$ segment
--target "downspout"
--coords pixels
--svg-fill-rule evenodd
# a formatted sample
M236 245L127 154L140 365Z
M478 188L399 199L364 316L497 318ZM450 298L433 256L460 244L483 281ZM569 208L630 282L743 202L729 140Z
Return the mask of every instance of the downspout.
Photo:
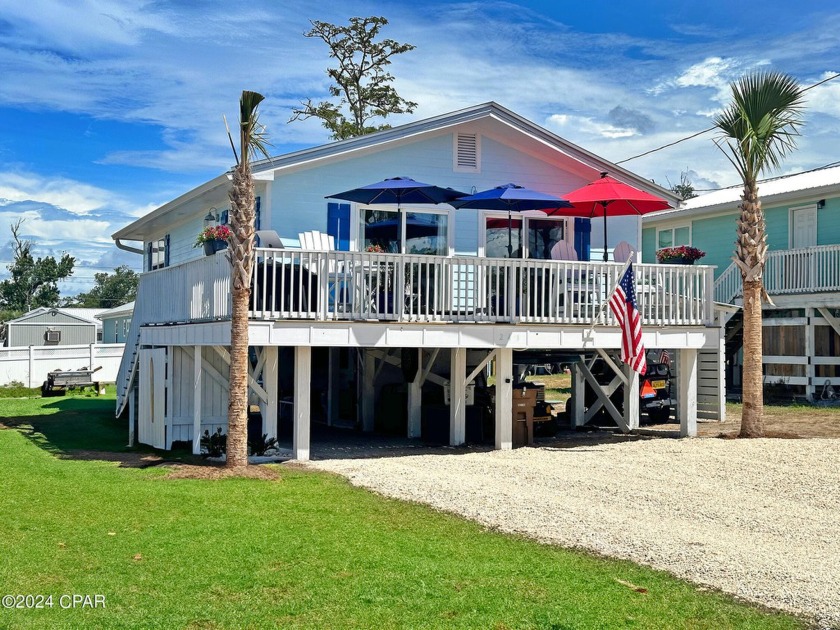
M143 249L126 245L121 242L121 239L117 238L115 241L117 248L128 252L137 254L144 255L144 251Z

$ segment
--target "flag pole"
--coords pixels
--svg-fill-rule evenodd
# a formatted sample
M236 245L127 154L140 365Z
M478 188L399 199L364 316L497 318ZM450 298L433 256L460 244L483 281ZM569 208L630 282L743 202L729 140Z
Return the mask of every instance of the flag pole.
M595 314L590 326L591 330L595 327L609 303L611 297L627 270L632 263L632 255L624 264L617 277L618 279L606 295L606 299L600 306Z

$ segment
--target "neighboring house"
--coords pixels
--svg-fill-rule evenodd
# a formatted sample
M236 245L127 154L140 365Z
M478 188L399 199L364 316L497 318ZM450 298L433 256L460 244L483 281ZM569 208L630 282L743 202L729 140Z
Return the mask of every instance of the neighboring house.
M583 381L597 352L616 352L622 336L604 303L623 266L589 261L589 221L556 216L513 216L514 260L507 257L508 214L431 205L375 206L329 200L329 195L399 175L469 193L511 182L560 196L597 178L603 172L676 203L674 194L561 138L493 102L375 133L254 163L258 229L277 231L287 247L257 249L250 314L252 401L262 409L262 430L272 436L289 429L296 458L308 458L310 421L398 431L411 437L436 435L452 445L489 437L500 448L511 448L514 364L539 358L574 365L576 398L572 417L580 425L602 404L626 431L638 425L638 378L624 370L615 378L629 383L623 415L599 390L599 401L584 413ZM128 406L131 431L143 442L167 449L174 441L190 441L197 452L201 433L226 427L230 324L230 269L224 253L206 256L192 245L206 221L226 221L230 180L225 173L140 218L113 235L118 247L144 255L144 266L118 384L117 414ZM692 434L698 411L718 419L723 411L720 381L715 375L721 342L720 328L714 326L711 268L698 266L667 273L665 266L639 265L636 278L646 295L642 308L646 347L676 350L683 433ZM484 366L495 360L497 379L494 417L486 419L472 403L471 386L484 380ZM335 251L291 249L299 233L314 230L333 235ZM642 240L640 220L612 222L609 236L636 245ZM548 259L560 241L574 247L583 262ZM709 380L698 377L698 364L711 366ZM375 246L407 254L369 252Z
M6 346L11 347L62 345L78 345L95 343L101 339L102 331L101 323L94 317L106 309L72 308L59 308L39 307L7 323L7 335Z
M759 184L759 194L765 214L769 249L763 284L775 304L764 306L764 345L765 385L786 387L811 399L820 398L826 385L840 386L840 165L768 180ZM740 273L732 261L742 187L735 186L688 200L683 208L645 217L643 221L643 262L654 262L656 249L673 245L691 245L707 252L702 262L716 266L715 295L718 302L740 305L742 285ZM737 312L727 323L726 348L729 382L737 388L740 384L741 316Z
M102 337L101 339L103 343L125 343L130 327L132 315L134 308L134 301L103 311L96 316L102 323Z

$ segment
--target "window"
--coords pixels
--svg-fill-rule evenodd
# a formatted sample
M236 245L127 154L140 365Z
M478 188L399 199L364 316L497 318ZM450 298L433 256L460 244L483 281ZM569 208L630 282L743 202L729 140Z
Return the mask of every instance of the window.
M445 256L449 254L448 239L448 213L405 211L399 213L395 210L375 210L363 207L360 211L360 223L359 240L363 251L377 246L386 252L397 253L401 251L401 240L404 244L404 251L408 254L420 254Z
M566 229L566 218L539 218L518 216L514 214L509 221L506 215L502 216L491 215L485 217L485 256L493 258L521 258L525 256L534 259L551 259L550 253L552 248L556 243L565 239ZM525 253L522 249L523 229L527 240Z
M690 226L681 226L672 228L660 229L657 232L657 249L685 245L691 245L691 239Z
M456 133L454 140L454 160L453 169L457 172L480 172L480 140L478 134L472 133Z
M147 243L147 269L149 271L169 266L170 237L167 233L166 237Z

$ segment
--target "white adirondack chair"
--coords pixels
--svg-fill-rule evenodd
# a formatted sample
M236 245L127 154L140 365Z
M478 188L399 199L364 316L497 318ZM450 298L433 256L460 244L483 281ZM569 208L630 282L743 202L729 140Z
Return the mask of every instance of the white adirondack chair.
M629 243L625 241L621 241L616 246L613 253L613 261L619 263L624 263L631 259L635 255L635 251Z

